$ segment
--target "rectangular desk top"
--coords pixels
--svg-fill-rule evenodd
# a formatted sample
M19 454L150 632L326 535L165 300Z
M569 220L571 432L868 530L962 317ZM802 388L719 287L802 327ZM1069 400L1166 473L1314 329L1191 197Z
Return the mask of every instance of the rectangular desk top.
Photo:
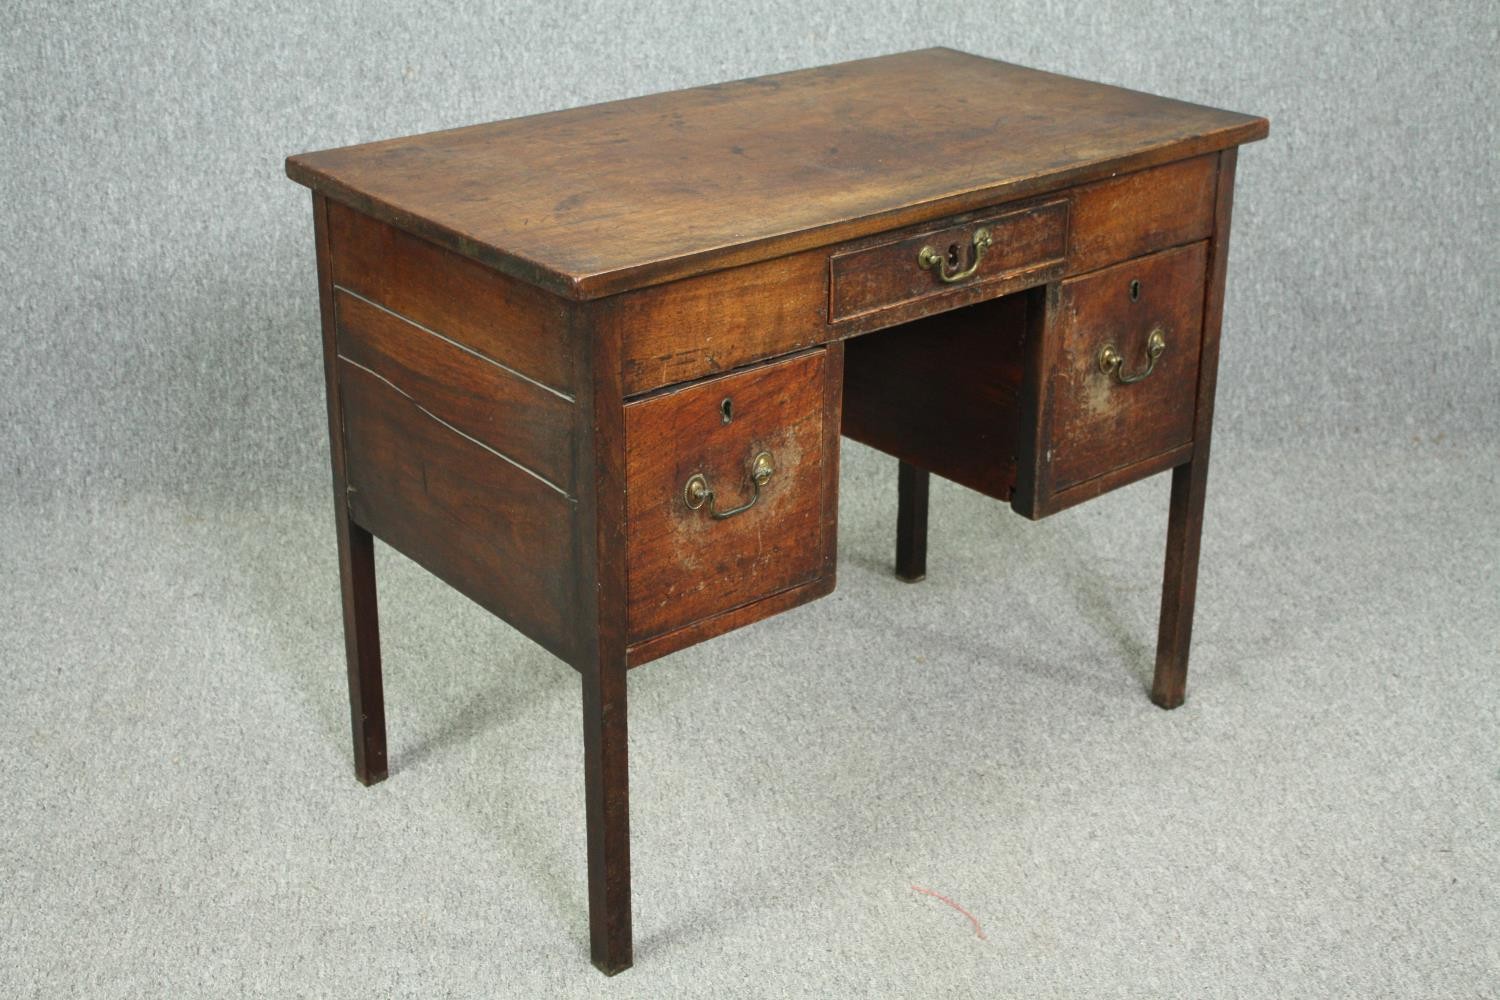
M590 299L915 223L1264 138L1267 120L1021 67L948 49L929 49L290 157L285 165L289 177L381 219L567 298Z

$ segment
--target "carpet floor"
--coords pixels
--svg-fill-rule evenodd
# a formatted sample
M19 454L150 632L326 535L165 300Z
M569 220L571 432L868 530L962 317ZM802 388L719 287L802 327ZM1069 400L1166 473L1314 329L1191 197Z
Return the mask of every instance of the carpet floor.
M379 558L392 777L368 790L352 778L331 515L323 495L283 505L138 497L64 509L14 505L0 513L0 994L9 997L936 997L1463 997L1500 995L1500 469L1493 448L1414 443L1375 452L1218 449L1211 479L1188 704L1170 713L1148 703L1168 487L1162 476L1035 524L954 485L934 481L928 580L908 586L892 576L895 463L846 441L837 591L826 599L631 672L630 717L636 968L607 980L588 965L578 676L387 548Z

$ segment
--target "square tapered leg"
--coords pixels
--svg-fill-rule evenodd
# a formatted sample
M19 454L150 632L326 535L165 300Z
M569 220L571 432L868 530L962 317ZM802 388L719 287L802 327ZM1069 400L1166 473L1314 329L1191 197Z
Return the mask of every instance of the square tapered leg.
M925 578L930 475L928 471L901 461L898 470L898 503L896 549L896 576L908 582L917 582Z
M633 960L630 872L626 689L626 667L622 658L583 671L583 703L590 946L592 962L609 976L629 968Z
M1194 610L1207 472L1207 449L1192 461L1173 470L1169 522L1157 654L1151 698L1160 708L1177 708L1184 700Z
M351 521L341 506L338 512L338 542L355 773L362 783L370 785L386 779L388 772L381 657L380 653L373 542L370 533Z

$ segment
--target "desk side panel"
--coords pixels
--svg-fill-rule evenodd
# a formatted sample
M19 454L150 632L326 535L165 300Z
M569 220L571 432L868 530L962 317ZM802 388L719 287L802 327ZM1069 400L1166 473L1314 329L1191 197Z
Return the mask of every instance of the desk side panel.
M571 428L573 401L524 378L454 342L341 289L335 293L339 357L377 375L422 410L466 436L546 480L566 495L574 495Z
M574 581L577 552L579 415L573 388L580 382L580 334L570 322L571 304L545 299L452 253L330 205L330 236L336 329L335 368L340 400L338 429L346 461L346 505L352 520L569 663L576 659L577 590Z
M572 578L568 567L574 503L550 486L437 419L369 371L342 359L339 365L349 476L348 504L353 520L558 656L571 659Z
M577 396L583 356L567 332L570 304L539 289L337 203L327 203L334 286L376 303L418 325L451 339L522 376L567 396Z

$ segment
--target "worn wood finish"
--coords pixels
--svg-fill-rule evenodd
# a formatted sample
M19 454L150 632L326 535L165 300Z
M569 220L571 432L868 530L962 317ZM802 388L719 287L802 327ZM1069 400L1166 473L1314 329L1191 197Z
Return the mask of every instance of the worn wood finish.
M1068 275L1075 275L1134 257L1207 238L1213 228L1218 156L1206 155L1080 187L1072 194L1071 243L1068 260Z
M572 396L579 388L577 347L561 335L567 324L567 304L533 287L336 203L329 203L329 224L334 247L333 276L334 283L406 318L562 395Z
M908 582L918 582L925 578L930 476L929 472L903 461L898 463L898 501L895 570L897 576Z
M1120 264L1062 284L1058 352L1049 376L1048 397L1053 412L1049 462L1052 489L1058 491L1192 441L1199 358L1206 256L1205 244L1200 243ZM1101 370L1097 359L1102 348L1111 343L1121 352L1128 377L1136 377L1147 367L1146 346L1150 332L1163 331L1167 345L1148 377L1127 385Z
M830 321L838 322L922 300L931 308L945 304L943 300L1008 279L1015 279L1063 261L1067 245L1068 201L1060 199L1023 209L979 217L956 226L920 232L863 249L835 253L830 259L831 283ZM921 268L918 257L925 247L942 255L951 273L973 268L972 276L946 284L935 268ZM973 239L980 229L989 232L992 242L975 264Z
M627 293L610 300L615 305L606 321L613 324L622 340L625 393L632 396L666 386L721 373L755 362L815 346L827 340L827 254L820 251L780 258Z
M356 775L368 784L387 775L373 548L377 536L494 612L580 671L591 960L610 975L633 963L627 704L628 669L830 593L835 583L840 431L898 457L897 573L910 580L925 574L929 478L942 474L1037 519L1153 473L1174 470L1153 700L1168 708L1182 701L1200 545L1236 145L1266 135L1266 121L936 49L290 158L287 174L313 187L332 465ZM1118 386L1097 371L1097 350L1109 339L1137 371L1149 331L1163 325L1169 348L1148 380ZM763 449L776 465L756 504L721 520L683 498L690 475L705 474L720 509L749 500L751 463ZM974 274L947 284L916 262L928 242L964 267L979 225L996 235Z
M818 576L810 582L798 585L699 619L674 630L632 644L628 651L629 666L636 667L697 643L827 595L833 591L836 581L837 525L841 409L843 400L844 344L835 340L824 348L822 435L822 484L821 537L822 561Z
M1020 67L947 49L930 49L292 157L286 162L289 176L373 215L568 298L592 298L888 230L1220 149L1265 136L1268 124L1261 119Z
M672 631L632 644L629 648L629 664L631 668L641 666L704 641L810 602L831 593L835 588L835 578L823 576L804 584L780 591L758 600L705 617Z
M996 498L1009 499L1015 483L1023 345L1030 308L1041 309L1035 293L1021 293L966 307L849 341L846 345L844 434L912 464Z
M387 748L373 543L371 534L351 519L348 501L348 483L341 396L337 368L336 319L327 201L314 192L313 209L319 287L326 394L335 513L336 540L340 578L355 775L366 786L384 780L388 774Z
M1216 155L1209 155L1129 174L1062 193L1061 197L1012 203L836 245L637 290L618 297L617 321L624 340L625 390L632 396L820 344L832 337L846 338L906 323L1099 268L1133 257L1206 238L1212 227ZM928 244L965 249L975 227L1007 220L996 233L997 241L974 277L948 285L916 265L917 250Z
M573 650L573 569L569 544L574 505L560 492L437 420L376 375L348 361L339 360L339 374L347 452L350 512L354 520L555 654L566 658Z
M626 411L630 639L634 643L814 579L825 568L824 411L828 368L826 351L819 350L630 403ZM762 450L771 453L776 469L751 509L719 521L710 516L708 503L694 511L684 501L684 486L695 473L705 476L720 511L741 505L755 495L750 478L751 462Z
M1022 374L1017 411L1018 417L1015 441L1016 464L1015 484L1011 497L1012 510L1034 520L1045 516L1052 496L1049 452L1052 435L1052 408L1047 403L1047 389L1060 347L1061 315L1061 282L1052 282L1032 292L1028 303L1021 355Z
M1034 215L1035 204L1029 204L949 217L937 232L968 232L999 215L1016 215L1023 224L1015 235L1026 242L1018 253L996 250L995 264L964 281L946 286L916 265L916 253L934 231L932 226L911 227L874 237L646 288L615 297L612 316L623 338L626 394L635 396L670 385L724 372L836 339L850 338L1002 296L1061 277L1065 264L1060 249L1066 238L1064 204L1049 204ZM884 305L845 315L829 326L832 279L855 275L854 260L881 264L881 276L866 283L891 297ZM894 282L918 283L932 294L901 292ZM1033 255L1029 263L1007 268L1000 264Z
M1194 449L1190 442L1086 480L1050 495L1045 501L1045 515L1054 514L1116 489L1173 469L1191 458Z
M1204 301L1193 454L1191 461L1174 469L1156 663L1151 695L1156 704L1167 709L1178 707L1184 700L1194 609L1218 363L1237 150L1229 149L1221 153L1216 196L1214 233L1209 249L1207 293Z
M573 406L570 400L521 377L494 362L341 289L336 294L340 356L376 374L430 415L543 479L570 497L576 492L573 465Z

